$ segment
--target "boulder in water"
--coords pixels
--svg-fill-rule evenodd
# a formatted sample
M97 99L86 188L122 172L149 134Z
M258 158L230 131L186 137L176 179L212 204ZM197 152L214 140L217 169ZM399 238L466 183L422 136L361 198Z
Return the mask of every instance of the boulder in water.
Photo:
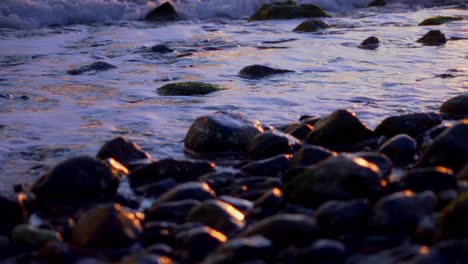
M328 28L330 26L329 25L322 21L317 19L309 19L303 22L294 29L293 28L293 32L315 32L319 30Z
M145 20L154 21L173 21L178 19L179 17L175 9L169 1L167 1L154 9L146 15Z
M108 63L104 62L95 62L93 63L88 65L82 66L78 68L67 71L68 74L73 75L80 75L86 73L94 73L102 71L106 71L108 70L117 68L117 67Z
M455 16L434 16L436 17L431 17L424 20L420 23L417 25L421 26L438 25L440 25L448 22L457 21L463 20L463 17Z
M358 47L363 49L367 49L372 50L378 48L379 44L379 39L377 37L373 36L367 38L363 41L361 43Z
M168 96L185 96L200 95L204 95L218 91L222 90L222 88L216 85L206 83L194 82L182 82L176 83L167 84L157 89L157 93L161 95Z
M368 4L368 7L379 6L385 6L387 4L386 1L387 0L374 0Z
M174 50L165 45L161 44L157 44L159 45L156 45L152 47L151 46L151 51L153 52L160 53L164 54L174 52Z
M432 46L436 46L445 44L447 41L446 36L439 30L431 30L428 32L422 37L416 41L425 45Z
M292 72L294 71L289 70L272 68L267 66L261 65L249 65L251 66L247 66L240 70L239 75L242 77L252 79L259 79L267 76L286 73Z
M455 119L459 119L468 118L468 94L464 94L451 98L443 103L440 109L441 112L451 118Z
M297 5L295 1L287 0L289 1L270 3L272 4L264 4L250 17L249 21L263 20L280 19L293 19L298 18L321 17L330 17L327 13L319 7L315 5L311 4L305 4Z
M100 159L104 160L108 158L112 158L116 160L128 168L131 168L140 164L141 161L145 161L150 159L150 155L147 153L141 150L139 146L135 143L123 137L117 137L112 140L107 142L101 147L96 156Z

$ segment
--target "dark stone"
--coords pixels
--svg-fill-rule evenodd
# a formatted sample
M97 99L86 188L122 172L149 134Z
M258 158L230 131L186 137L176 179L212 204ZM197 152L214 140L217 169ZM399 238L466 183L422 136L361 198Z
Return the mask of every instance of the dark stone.
M74 69L69 70L69 71L66 72L71 75L80 75L86 73L96 73L102 71L106 71L108 70L117 68L117 67L108 63L104 62L94 62L94 63L87 65Z
M468 163L466 163L464 167L458 172L456 176L458 180L459 179L468 181Z
M172 178L168 178L161 180L154 183L143 185L134 189L135 193L140 194L146 197L150 197L155 198L159 197L162 194L174 187L178 184L176 180Z
M200 95L204 95L218 91L223 90L222 88L217 85L210 84L206 83L194 82L180 82L178 83L173 83L167 84L157 89L157 93L160 95L169 96L185 96Z
M364 49L368 49L372 50L378 48L379 44L379 39L377 37L373 36L372 36L370 37L369 37L363 41L361 43L358 47Z
M144 223L144 230L140 237L140 242L146 247L156 244L161 244L161 243L166 245L171 246L175 244L174 239L174 231L177 226L175 223L171 222L148 221Z
M419 146L423 150L427 148L432 144L434 139L446 130L451 127L452 127L452 124L450 123L445 122L430 129L422 133L416 138Z
M134 166L141 164L141 161L150 159L150 155L147 153L141 150L139 146L135 143L130 141L125 138L121 137L117 137L112 140L107 142L101 147L96 156L100 159L104 160L108 158L113 158L128 168L136 167Z
M434 139L433 143L424 151L417 165L421 167L426 166L442 166L447 167L457 172L468 162L468 122L461 122L448 129L444 132Z
M420 23L417 25L421 26L436 25L440 25L448 22L457 21L463 20L463 17L453 16L434 16L436 17L431 17L424 20Z
M237 209L243 212L244 212L250 209L254 206L254 203L248 200L235 197L231 196L224 195L220 196L219 195L218 199L229 204L233 206Z
M345 245L335 240L323 239L319 239L300 251L298 257L298 264L320 263L323 264L337 264L344 263L347 256L347 249Z
M208 255L203 263L218 264L238 263L242 263L246 264L249 263L253 264L258 262L250 262L258 258L264 258L269 255L272 249L272 244L269 240L262 236L256 235L257 236L242 237L234 238L229 240L224 244L217 249L212 254Z
M175 187L166 192L159 197L155 202L155 204L165 203L175 201L190 199L201 201L214 198L216 193L205 183L197 182L186 182Z
M215 192L220 194L225 193L221 191L229 187L236 178L245 177L244 173L230 172L216 172L212 173L206 174L200 177L199 180L207 183Z
M81 215L76 223L70 231L70 243L77 246L92 249L113 249L127 247L136 242L142 231L142 227L138 216L133 212L117 204L107 204L96 207Z
M453 239L460 239L468 237L468 229L466 228L466 224L468 220L468 193L465 192L447 206L442 212L441 218L439 224L436 239L440 241L440 240Z
M444 190L453 189L457 189L457 179L451 170L447 169L443 167L435 167L431 168L427 168L413 169L407 172L401 179L406 185L410 190L418 192L429 190L436 192L439 192Z
M151 46L151 51L153 52L160 53L164 54L174 52L174 50L170 48L165 45L161 44L157 44L159 45L156 45L152 47Z
M362 158L367 161L374 164L379 168L381 173L384 178L387 178L390 174L392 170L393 165L392 162L386 155L375 152L356 152L358 153L353 153L352 156L360 158Z
M169 221L177 223L184 223L191 209L200 204L200 202L196 200L190 199L185 200L181 200L173 202L155 203L148 209L146 210L145 215L145 221Z
M310 144L322 146L333 150L353 145L365 140L371 139L374 135L373 131L366 127L356 116L353 112L346 110L337 110L328 116L319 120L314 127L315 129L306 137L306 142Z
M285 128L284 132L293 136L298 139L303 140L305 139L308 134L309 133L314 129L313 126L303 123L298 123L296 124L292 124Z
M278 130L269 130L254 137L247 147L246 153L248 158L254 159L256 160L268 158L281 154L290 154L301 147L301 142L296 138L288 134L282 132Z
M468 94L463 94L458 96L451 98L442 104L440 111L451 118L455 119L459 119L468 118Z
M386 141L380 148L377 152L387 155L396 166L402 166L407 165L415 161L415 157L417 150L417 143L414 139L409 136L405 134L401 134L393 137Z
M292 155L281 154L281 155L275 156L267 159L255 161L249 163L245 165L241 168L242 171L251 175L258 176L269 176L273 177L276 176L280 176L287 170L292 167Z
M142 253L140 254L127 256L121 259L117 264L171 264L172 260L166 256L162 256L155 254ZM91 263L86 262L84 263L77 263L80 264L93 264ZM99 263L94 263L97 264L101 264Z
M385 6L387 4L386 1L387 0L374 0L368 4L368 7L379 6Z
M297 153L294 157L294 165L297 166L308 166L313 165L317 163L330 157L338 155L336 153L322 147L310 145L306 145L308 146L303 146Z
M18 198L10 198L0 195L0 210L1 214L0 223L0 234L5 235L10 235L12 229L17 225L23 223L24 219L23 218L23 214Z
M258 79L266 77L272 75L288 73L292 72L294 71L289 70L272 68L267 66L259 65L249 65L251 66L247 66L240 70L239 75L242 77L252 79Z
M86 156L80 156L63 161L50 171L45 174L37 181L33 184L31 190L37 197L39 203L58 205L73 202L79 203L92 201L102 197L107 198L115 195L119 183L119 179L111 174L110 170L103 164L94 158Z
M366 228L368 223L368 217L370 213L369 202L365 199L356 199L358 200L344 201L330 201L323 204L316 210L315 216L320 227L322 233L327 236L332 236L332 237L350 232L354 232Z
M370 252L374 254L369 254L368 252L364 252L360 254L356 254L347 259L346 263L353 264L362 264L385 263L419 263L417 262L413 262L413 260L419 257L423 256L429 252L429 247L408 243L400 242L402 241L392 242L396 245L391 245L391 239L386 237L387 242L389 245L383 248L379 247L373 247L379 252ZM443 262L437 262L437 261L433 263L436 263L443 264L441 263L448 264ZM368 246L372 248L372 244Z
M377 193L381 188L381 173L379 169L376 165L361 158L355 158L344 156L338 156L330 158L311 167L291 178L286 184L284 191L286 199L291 202L300 204L307 207L316 207L329 200L345 200L371 197Z
M315 32L319 30L328 28L330 26L329 25L322 21L317 19L309 19L303 22L294 29L293 28L293 32Z
M283 2L277 2L270 4L265 4L260 7L249 19L249 21L263 20L280 19L293 19L297 18L320 17L329 17L329 15L319 7L315 5L311 4L306 4L298 5L293 1L287 1Z
M155 21L173 21L178 19L179 17L175 9L171 4L169 1L162 4L154 9L149 13L147 14L145 18L146 20Z
M227 237L222 233L211 228L206 226L204 227L197 227L182 231L177 233L175 237L177 245L183 249L182 260L183 263L199 263L210 253L227 241Z
M27 224L16 225L11 234L12 238L14 242L19 244L33 247L38 248L50 242L58 242L62 241L62 237L60 233L49 229L38 228Z
M203 116L196 119L189 129L184 141L186 150L192 152L203 154L209 154L217 156L221 153L228 155L239 155L239 153L243 153L247 145L253 137L264 131L259 122L254 122L246 119L243 115L223 112L218 112L208 116Z
M266 192L259 198L254 203L255 207L259 207L265 209L279 209L284 207L285 205L285 201L283 192L279 189L278 188L274 188Z
M207 161L199 161L179 160L168 158L142 166L136 169L128 176L131 186L134 188L144 185L157 182L164 179L173 178L179 182L192 181L197 180L202 175L216 171L216 167L215 164Z
M433 127L438 125L442 122L442 118L440 114L434 113L416 113L412 114L408 114L397 116L388 117L381 122L374 131L379 135L384 135L387 137L392 137L399 134L406 134L414 138L423 132Z
M428 32L422 37L417 40L418 43L421 43L425 45L434 46L442 45L446 43L447 41L446 36L439 30L431 30Z

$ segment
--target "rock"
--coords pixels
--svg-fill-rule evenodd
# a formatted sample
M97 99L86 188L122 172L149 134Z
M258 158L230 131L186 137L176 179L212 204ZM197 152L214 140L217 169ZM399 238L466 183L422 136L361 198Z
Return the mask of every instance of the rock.
M463 94L458 96L451 98L442 104L440 111L444 114L445 114L451 118L455 119L459 119L468 118L468 94Z
M361 43L358 47L364 49L368 49L373 50L377 48L378 48L379 44L379 39L377 37L373 36L369 37L363 41Z
M165 256L155 255L157 254L140 253L142 254L127 256L121 259L117 264L171 264L173 263L171 259ZM100 264L98 263L77 263L80 264Z
M168 178L156 182L140 186L134 189L135 193L140 194L146 197L151 197L155 198L159 197L159 196L172 188L174 188L178 184L176 180L172 178Z
M297 18L320 17L329 17L329 15L319 7L315 5L311 4L306 4L298 5L293 1L287 1L283 2L277 2L270 4L265 4L260 7L249 19L249 21L263 20L280 19L293 19Z
M292 155L281 154L281 155L275 156L267 159L255 161L249 163L245 165L241 168L242 171L251 175L258 176L269 176L271 177L280 176L287 170L292 167Z
M376 165L368 162L361 158L354 158L343 156L332 157L309 168L305 172L300 173L289 180L284 188L285 197L290 202L300 204L307 207L315 207L329 200L347 200L351 199L371 197L377 193L381 188L380 183L382 179L380 170Z
M92 249L113 249L127 247L136 242L142 231L142 227L139 218L142 218L128 209L116 204L106 204L94 208L81 215L76 223L72 228L70 232L70 243L80 247Z
M96 73L101 71L105 71L117 68L117 67L108 63L104 62L94 62L94 63L87 65L74 69L67 71L68 74L73 75L80 75L86 73Z
M289 70L272 68L267 66L259 65L249 65L251 66L247 66L240 70L239 75L240 76L245 78L254 79L258 79L266 77L272 75L288 73L292 72L294 71Z
M254 203L248 200L234 197L233 196L221 195L223 196L219 196L218 199L231 205L242 212L244 212L250 209L254 206Z
M303 146L297 153L294 157L294 165L297 166L308 166L313 165L321 161L333 156L334 156L338 155L334 152L322 147L310 145L306 145L308 146Z
M15 226L24 222L22 209L17 197L11 198L0 195L0 211L2 215L0 219L0 234L5 235L10 235L11 231Z
M203 260L205 256L212 252L218 247L225 243L228 239L224 234L209 227L203 226L205 227L199 227L193 228L177 233L175 237L177 245L183 249L184 253L182 256L183 263L198 263Z
M257 236L243 237L239 237L231 239L222 245L212 253L206 257L202 264L238 263L252 263L248 261L259 257L264 259L271 252L272 246L271 241L262 236L258 235Z
M174 231L177 227L176 223L170 222L146 221L144 224L144 230L140 237L140 242L146 247L157 244L172 245L174 242Z
M117 137L112 140L107 142L101 147L96 156L98 158L104 160L109 158L113 158L123 165L128 168L132 168L139 165L144 161L150 159L150 155L147 153L141 150L139 146L135 143L130 141L123 137Z
M291 135L296 138L300 140L304 140L306 138L307 134L311 132L314 129L313 126L303 123L297 123L289 125L287 128L285 128L284 132Z
M421 150L427 149L432 143L435 138L449 128L453 126L451 125L453 124L445 122L447 123L442 123L422 133L416 138Z
M319 30L328 28L330 26L329 25L322 21L317 19L309 19L303 22L294 29L293 28L293 32L315 32Z
M179 17L175 9L171 4L169 1L167 1L154 9L146 15L145 20L154 21L173 21L178 19Z
M456 176L458 180L459 179L468 181L468 163L466 163L464 167L458 172Z
M166 192L159 197L154 203L157 204L175 201L190 199L201 201L214 198L216 193L205 183L197 182L186 182L175 187Z
M428 246L424 246L412 244L408 242L401 242L393 246L389 250L387 246L386 250L380 250L374 254L370 254L365 252L359 254L355 254L346 260L346 263L353 264L362 264L385 263L420 263L413 260L423 256L424 256L430 252L430 248ZM436 261L427 263L425 264L434 263L442 263L447 264L444 262L440 262L436 259L430 259Z
M436 238L438 241L450 239L457 239L466 238L468 235L468 231L466 228L466 223L468 220L468 193L465 192L447 206L442 212L441 218L439 224L437 233Z
M254 224L245 230L240 236L247 237L257 235L261 235L273 242L273 244L279 247L293 245L304 246L317 238L319 230L318 226L314 218L297 214L276 214L276 215L266 218Z
M247 147L246 153L248 158L254 159L256 160L268 158L281 154L292 154L296 150L298 150L301 146L301 142L296 138L288 134L282 132L278 130L269 130L254 137Z
M379 6L385 6L387 4L385 0L373 0L372 2L368 4L368 7Z
M145 215L145 221L169 221L177 223L184 223L191 209L200 204L200 202L196 200L192 199L188 199L184 200L181 200L173 202L154 203L150 208L146 210Z
M151 46L151 51L153 52L160 53L164 54L174 52L174 50L165 45L161 44L157 44L159 45L156 45L152 47Z
M374 133L359 120L353 112L346 110L336 110L331 114L315 123L315 129L306 137L306 142L310 144L322 146L333 150L353 145L361 141L367 140L374 137Z
M192 82L181 82L177 83L173 83L167 84L157 89L157 93L160 95L169 96L183 96L200 95L204 95L218 91L222 90L222 88L216 85L206 83Z
M223 112L218 112L208 116L203 116L196 119L189 129L184 140L186 150L189 152L203 154L209 154L218 156L222 153L226 155L239 155L239 153L243 153L248 143L258 134L264 131L258 120L254 122L246 119L243 115Z
M442 166L450 168L455 172L458 172L468 161L468 121L463 121L450 128L435 138L433 142L422 154L420 159L417 164L419 167L428 166Z
M35 247L40 247L44 245L49 242L58 241L62 241L62 237L61 234L55 231L51 230L37 228L33 226L25 224L23 224L15 227L12 232L11 236L13 241L20 244Z
M440 25L448 22L457 21L463 20L463 17L453 16L434 16L436 17L431 17L424 20L420 23L417 25L421 26L436 25Z
M67 204L71 202L78 203L87 202L101 198L109 198L116 194L117 188L119 183L119 179L111 174L110 170L103 164L92 157L86 156L79 156L64 161L60 163L50 171L45 174L31 186L31 190L37 197L38 203L53 205Z
M405 183L406 187L413 191L418 192L429 190L436 192L438 192L450 189L457 189L457 179L451 170L443 167L434 167L432 168L423 168L413 169L404 174L400 181Z
M421 43L425 45L433 46L442 45L446 43L447 41L446 36L439 30L431 30L428 32L422 37L417 40L418 43Z
M187 217L187 221L192 222L199 222L204 224L210 227L229 235L235 233L245 227L245 218L244 214L229 204L218 200L208 200L193 208Z
M375 132L379 135L383 135L387 137L392 137L399 134L406 134L414 138L423 132L432 128L438 125L442 122L442 118L440 114L434 113L415 113L413 114L408 114L396 116L389 117L385 119L376 127Z
M417 143L414 139L409 136L405 134L400 134L393 137L388 140L379 148L378 152L387 155L396 166L404 166L414 162L417 149Z
M375 152L356 152L358 153L353 153L352 156L364 159L365 160L376 165L380 170L381 173L384 178L387 178L390 174L392 170L393 165L392 162L386 155Z
M298 264L318 263L329 264L344 263L348 253L345 245L335 240L325 239L319 239L300 251L298 257Z
M320 227L322 233L328 236L336 236L350 232L354 232L366 228L368 223L368 217L370 213L369 202L365 199L355 199L357 200L345 201L328 201L320 206L315 213L315 216Z

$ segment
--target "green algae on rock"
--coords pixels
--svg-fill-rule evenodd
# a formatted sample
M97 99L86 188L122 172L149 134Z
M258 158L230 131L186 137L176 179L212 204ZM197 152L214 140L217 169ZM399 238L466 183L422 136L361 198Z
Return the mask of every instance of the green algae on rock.
M321 17L331 17L323 9L318 6L311 4L303 4L299 5L294 1L287 1L283 2L274 2L276 3L262 5L249 19L249 21L267 20L278 19L293 19L298 18Z
M328 28L330 26L329 25L322 21L317 19L309 19L303 22L294 29L293 28L293 32L315 32L319 30Z
M196 82L179 82L175 83L167 84L157 89L157 93L161 95L168 96L182 96L201 95L205 95L214 92L222 90L222 88L216 85L206 83Z
M434 17L428 18L424 20L420 23L417 25L421 26L436 25L440 25L448 22L457 21L463 20L463 17L453 16L436 16Z

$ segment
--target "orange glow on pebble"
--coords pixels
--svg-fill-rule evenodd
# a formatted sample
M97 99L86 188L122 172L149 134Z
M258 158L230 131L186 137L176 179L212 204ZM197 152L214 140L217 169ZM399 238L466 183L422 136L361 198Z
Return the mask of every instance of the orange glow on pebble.
M409 190L405 190L403 193L406 197L410 197L414 196L414 193L413 192Z
M419 250L420 255L421 254L425 254L424 255L429 253L430 250L429 247L425 246L421 246Z
M379 168L374 164L369 162L362 158L357 158L359 157L353 159L353 161L357 164L363 167L364 167L368 168L375 172L379 172Z
M281 197L282 195L282 191L280 189L276 188L275 187L272 191L273 195L277 197Z
M227 241L227 237L222 233L210 228L208 228L206 227L205 229L209 234L217 239L223 243Z
M388 184L386 180L382 180L381 179L380 184L382 187L386 187Z
M244 214L232 206L226 203L225 205L224 205L227 212L237 220L239 221L243 221L245 217Z

